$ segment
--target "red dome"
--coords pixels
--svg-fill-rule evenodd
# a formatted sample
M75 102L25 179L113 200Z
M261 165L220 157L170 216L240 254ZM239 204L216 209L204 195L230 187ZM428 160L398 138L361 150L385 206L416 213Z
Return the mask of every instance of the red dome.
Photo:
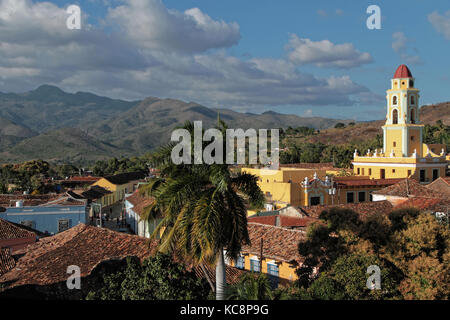
M397 78L412 78L412 74L408 67L406 65L402 64L397 69L394 75L394 79Z

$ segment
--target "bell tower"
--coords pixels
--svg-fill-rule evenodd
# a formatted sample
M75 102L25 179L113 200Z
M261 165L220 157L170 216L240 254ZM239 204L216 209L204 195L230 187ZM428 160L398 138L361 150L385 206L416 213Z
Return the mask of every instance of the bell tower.
M419 91L415 86L415 81L409 68L405 65L400 65L397 69L391 82L391 87L387 92L386 98L387 100L387 109L386 122L383 127L383 134L384 138L383 145L383 150L386 155L391 155L391 157L401 157L422 156L422 131L423 125L420 124L419 113Z

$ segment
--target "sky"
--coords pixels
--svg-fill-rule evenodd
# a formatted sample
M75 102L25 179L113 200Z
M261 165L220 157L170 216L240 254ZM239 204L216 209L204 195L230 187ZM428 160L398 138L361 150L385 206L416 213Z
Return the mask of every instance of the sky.
M420 101L421 105L450 101L450 0L398 0L394 1L332 0L301 1L297 0L93 0L78 1L72 0L37 1L25 0L0 0L0 92L26 92L44 84L55 85L68 92L84 91L119 99L136 100L150 96L196 102L208 107L227 108L242 112L262 113L269 110L291 114L361 120L382 119L385 115L385 93L399 64L407 64L416 80L416 85L421 91ZM65 23L69 16L65 9L74 4L81 8L81 29L69 29ZM381 14L381 29L368 29L366 21L372 15L366 11L371 4L379 6Z

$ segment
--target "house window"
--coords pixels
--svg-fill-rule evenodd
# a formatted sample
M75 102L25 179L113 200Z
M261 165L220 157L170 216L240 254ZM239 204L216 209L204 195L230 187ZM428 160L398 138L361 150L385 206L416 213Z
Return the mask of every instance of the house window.
M422 182L425 182L426 176L426 171L423 169L421 169L420 172L420 180L418 181Z
M255 259L250 259L250 270L255 272L259 272L260 270L260 261Z
M360 175L360 168L357 168L357 174Z
M365 191L362 191L358 192L358 201L361 202L365 202L366 200L366 193Z
M411 170L408 170L407 173L408 177L412 176L411 175Z
M354 193L352 192L347 192L346 196L347 198L347 203L354 203Z
M366 174L365 173L365 169L363 167L362 169L362 175Z
M396 147L396 142L394 141L393 143L393 147Z
M270 275L278 277L279 275L279 269L277 265L276 264L268 263L267 266L267 273Z
M394 169L392 169L392 173L395 173L397 171Z
M316 205L320 205L321 204L320 197L311 197L310 200L310 205L312 206Z
M243 269L245 268L245 261L243 256L238 256L237 260L236 261L236 268Z
M411 136L411 141L414 141L414 136Z
M367 170L369 171L369 175L372 175L372 169L370 168Z
M438 179L439 175L439 169L433 169L433 181L437 179Z
M394 109L392 114L393 124L398 124L398 110L396 109Z
M58 222L58 232L62 232L68 230L69 228L69 219L59 219Z

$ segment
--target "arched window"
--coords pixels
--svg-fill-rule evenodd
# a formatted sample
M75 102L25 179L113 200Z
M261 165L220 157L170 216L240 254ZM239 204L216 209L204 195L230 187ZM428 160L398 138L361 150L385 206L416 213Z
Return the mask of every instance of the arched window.
M415 97L412 95L410 99L410 102L413 106L415 103Z
M397 105L397 96L393 96L393 105Z
M414 124L415 122L415 114L414 109L411 109L410 116L410 123Z
M396 109L394 109L392 115L392 123L394 124L398 124L398 110Z

